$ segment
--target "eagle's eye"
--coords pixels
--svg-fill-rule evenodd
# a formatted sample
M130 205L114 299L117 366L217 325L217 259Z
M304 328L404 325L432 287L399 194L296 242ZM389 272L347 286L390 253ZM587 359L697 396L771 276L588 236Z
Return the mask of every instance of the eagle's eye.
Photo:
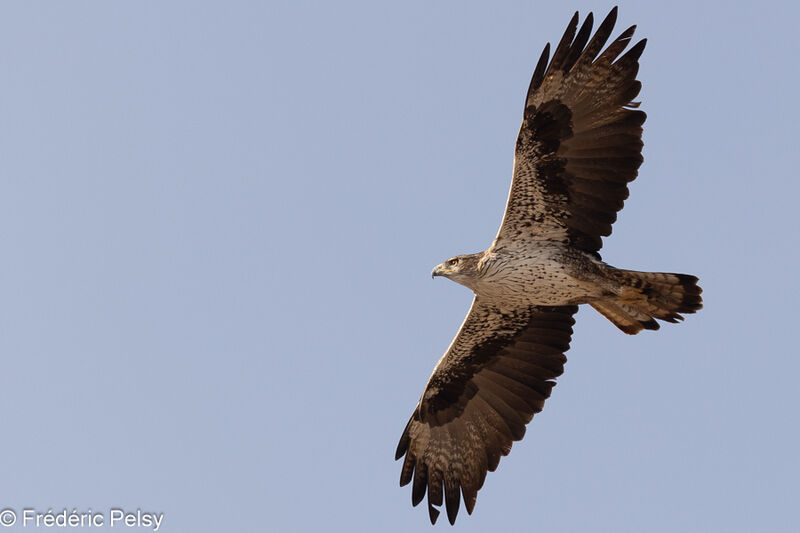
M457 258L456 258L449 260L448 263L449 266L454 267L458 265L459 261Z

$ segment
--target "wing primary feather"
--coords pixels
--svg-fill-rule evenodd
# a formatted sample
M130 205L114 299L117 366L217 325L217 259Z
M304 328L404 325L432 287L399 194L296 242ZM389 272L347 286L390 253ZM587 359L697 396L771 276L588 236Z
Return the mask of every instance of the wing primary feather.
M428 507L429 513L429 518L431 522L432 525L435 525L437 520L440 513L440 511L431 505L429 503Z
M569 72L582 53L586 44L589 39L593 25L593 13L589 13L581 27L570 48L569 54L565 60L562 69L565 72Z
M460 489L458 481L454 480L450 476L445 475L444 483L445 491L445 499L448 519L451 525L454 525L460 505Z
M574 36L579 18L579 13L576 11L569 23L553 55L552 59L544 77L546 77L556 70L560 69L563 62L567 55Z
M409 432L413 419L413 415L404 430L396 450L395 460L399 460L408 450L410 439Z
M476 488L470 488L468 489L462 485L462 492L466 510L468 514L472 514L474 507L476 502L478 489Z
M643 52L647 42L646 38L639 41L624 54L616 63L620 63L625 61L636 62L640 57ZM637 74L634 72L633 77Z
M414 471L415 464L416 460L412 453L407 454L403 464L401 472L400 485L401 487L406 485L411 482Z
M596 58L600 51L607 41L613 30L617 17L617 7L615 6L609 13L597 29L594 36L583 52L579 61L583 64L591 62Z
M435 469L429 473L428 486L428 505L429 517L432 524L435 524L440 512L437 508L441 506L443 502L443 492L441 471Z
M422 500L425 494L427 487L427 464L421 461L416 463L412 488L412 505L417 506Z
M545 71L549 57L550 47L549 41L544 48L536 66L528 91L526 101L526 105L535 91L541 84L544 78Z
M620 34L604 52L600 56L597 61L601 63L606 63L610 64L625 48L634 34L637 26L636 25L632 25Z

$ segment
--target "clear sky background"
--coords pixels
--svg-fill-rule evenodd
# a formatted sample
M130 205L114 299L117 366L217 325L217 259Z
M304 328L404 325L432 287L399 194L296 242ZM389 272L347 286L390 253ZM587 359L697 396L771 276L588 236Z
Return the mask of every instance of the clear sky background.
M483 250L490 244L502 217L525 90L544 43L558 41L575 9L602 18L614 4L600 2L193 2L4 2L0 8L0 368L0 507L107 512L110 506L166 513L161 532L428 531L427 511L410 505L410 487L399 489L395 445L431 371L462 321L472 297L467 288L428 276L432 267L452 255ZM800 468L798 310L798 66L797 2L623 2L615 35L633 23L649 41L642 59L645 161L602 256L621 268L697 273L704 289L705 309L682 323L629 338L589 308L579 311L568 365L548 404L481 490L473 516L459 515L458 531L797 532Z

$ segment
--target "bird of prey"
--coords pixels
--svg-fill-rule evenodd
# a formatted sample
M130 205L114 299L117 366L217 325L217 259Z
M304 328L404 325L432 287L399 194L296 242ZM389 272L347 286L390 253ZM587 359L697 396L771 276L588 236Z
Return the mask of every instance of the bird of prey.
M454 523L462 495L467 512L471 514L488 470L493 472L514 441L522 440L527 424L542 408L564 366L578 304L589 304L628 335L660 328L657 319L673 323L702 308L701 289L692 275L621 270L602 261L598 252L629 192L626 184L635 179L642 160L642 127L646 116L634 101L642 86L636 78L646 39L627 49L636 28L632 25L603 50L616 22L617 8L613 8L591 37L593 18L591 12L578 31L578 12L573 16L551 59L548 42L535 68L525 102L523 119L516 143L513 175L505 213L498 233L488 250L454 257L433 268L432 276L446 277L471 289L476 296L459 332L435 368L397 446L396 460L405 456L399 485L412 484L412 504L419 504L427 492L430 521L435 524L444 500L450 524Z

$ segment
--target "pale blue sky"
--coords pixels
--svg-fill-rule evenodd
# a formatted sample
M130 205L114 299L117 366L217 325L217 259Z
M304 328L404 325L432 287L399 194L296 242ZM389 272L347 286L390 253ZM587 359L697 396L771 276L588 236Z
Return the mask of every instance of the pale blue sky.
M0 5L0 244L0 329L2 426L0 508L146 509L166 514L160 532L428 531L426 509L410 507L410 488L398 488L400 464L392 460L397 440L435 363L462 322L472 296L466 288L429 277L431 267L454 254L480 251L490 244L502 216L525 89L545 41L557 42L574 10L602 17L614 4L590 2L55 2L15 2ZM679 324L629 338L589 308L579 312L567 368L547 405L480 492L473 516L459 515L458 531L787 532L797 527L800 432L798 422L797 273L798 251L798 6L791 2L675 2L621 3L617 33L632 23L649 42L642 59L645 161L602 256L617 267L697 273L705 290L705 310Z

